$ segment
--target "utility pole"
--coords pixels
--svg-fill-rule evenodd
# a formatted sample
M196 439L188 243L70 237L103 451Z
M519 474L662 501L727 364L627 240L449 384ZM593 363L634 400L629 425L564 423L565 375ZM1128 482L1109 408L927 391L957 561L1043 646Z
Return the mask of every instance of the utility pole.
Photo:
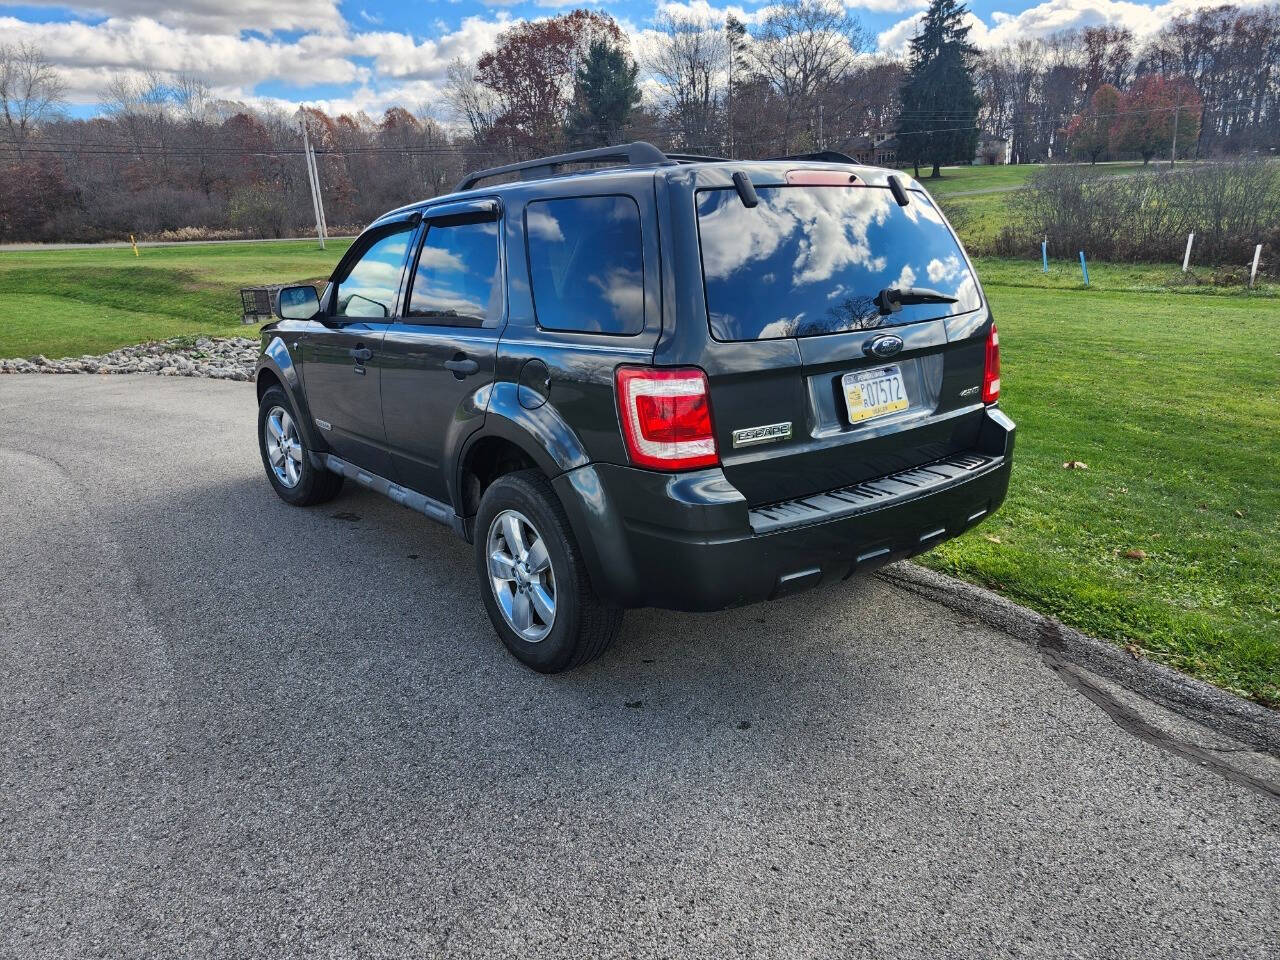
M1176 159L1177 136L1179 123L1180 107L1180 93L1175 106L1175 113L1173 129L1172 143L1170 165L1174 166Z
M313 204L313 211L315 219L317 236L320 248L324 250L327 231L325 223L317 168L315 164L314 155L309 138L305 117L300 109L299 119L303 137L304 154Z

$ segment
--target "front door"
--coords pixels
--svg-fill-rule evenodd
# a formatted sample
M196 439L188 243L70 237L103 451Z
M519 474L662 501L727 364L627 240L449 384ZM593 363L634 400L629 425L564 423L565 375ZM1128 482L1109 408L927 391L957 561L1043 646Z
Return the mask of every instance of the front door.
M426 213L427 222L406 295L408 305L388 328L383 343L382 391L384 423L397 481L440 502L450 502L447 468L463 441L479 426L485 414L483 396L476 393L493 381L497 342L505 312L497 208L493 201L469 201Z
M384 360L382 351L385 332L395 316L399 292L415 224L406 221L370 235L341 263L332 283L321 324L303 339L303 376L308 405L322 435L336 456L386 477L391 470L383 423L380 392Z

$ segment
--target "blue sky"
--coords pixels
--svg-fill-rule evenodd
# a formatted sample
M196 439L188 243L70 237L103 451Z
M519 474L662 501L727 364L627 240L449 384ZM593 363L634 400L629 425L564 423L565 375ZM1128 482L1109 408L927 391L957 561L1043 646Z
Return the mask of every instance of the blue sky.
M203 77L219 98L288 109L303 101L337 113L363 111L376 115L393 103L443 116L442 93L447 65L453 60L473 61L515 20L547 17L583 4L608 12L623 25L641 62L657 8L665 8L718 25L729 11L749 23L759 19L768 4L749 0L604 0L592 3L570 0L175 0L0 0L0 41L34 42L56 63L67 81L74 114L93 114L113 76L141 79L150 72L165 78L184 71ZM1147 3L1126 0L972 0L972 38L981 46L993 46L1066 28L1108 24L1128 26L1142 39L1177 14L1203 6L1203 0L1169 0ZM927 0L827 0L847 6L888 54L901 50ZM1242 0L1249 7L1261 0Z

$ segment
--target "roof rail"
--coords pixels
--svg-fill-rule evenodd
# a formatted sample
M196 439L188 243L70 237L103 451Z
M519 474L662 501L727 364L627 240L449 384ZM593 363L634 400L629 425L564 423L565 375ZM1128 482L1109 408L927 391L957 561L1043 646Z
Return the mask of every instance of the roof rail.
M731 158L685 153L678 153L666 152L667 159L679 162L689 163L702 162L731 162Z
M857 164L855 159L843 153L829 150L824 151L768 158L771 161L791 161L789 160L823 162Z
M638 141L627 144L577 151L484 169L468 173L455 187L455 192L469 190L482 180L511 173L521 173L521 179L535 179L556 174L560 165L610 160L622 161L626 166L672 163L677 157L670 157L647 142Z

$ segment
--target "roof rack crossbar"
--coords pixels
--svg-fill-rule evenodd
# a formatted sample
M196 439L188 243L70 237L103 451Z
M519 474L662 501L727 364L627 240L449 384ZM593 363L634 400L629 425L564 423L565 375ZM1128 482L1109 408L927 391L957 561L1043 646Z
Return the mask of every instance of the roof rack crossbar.
M455 187L455 192L469 190L482 180L511 173L521 173L521 179L534 179L555 174L561 165L612 160L621 161L628 166L672 163L673 159L647 142L638 141L630 143L571 152L469 172Z

